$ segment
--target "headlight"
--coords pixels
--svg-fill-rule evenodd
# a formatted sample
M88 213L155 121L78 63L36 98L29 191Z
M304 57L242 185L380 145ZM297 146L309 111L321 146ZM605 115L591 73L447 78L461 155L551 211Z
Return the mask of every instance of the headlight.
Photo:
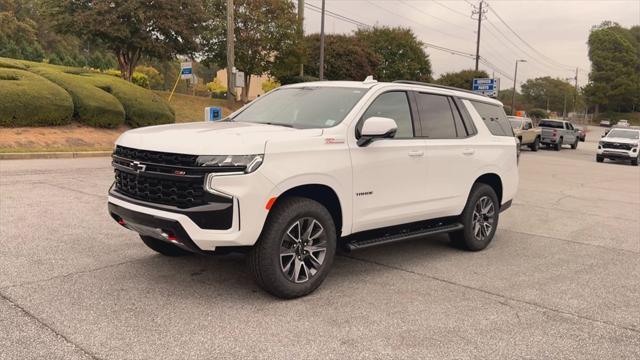
M600 146L604 145L605 142L601 141L597 144Z
M263 154L256 154L254 155L209 155L199 156L196 161L198 166L207 167L216 167L233 170L242 171L249 174L259 168L263 161Z

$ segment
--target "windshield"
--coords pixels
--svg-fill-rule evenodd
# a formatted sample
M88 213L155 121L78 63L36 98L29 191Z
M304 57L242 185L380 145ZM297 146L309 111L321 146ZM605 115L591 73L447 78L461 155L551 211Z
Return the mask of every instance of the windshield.
M554 128L559 129L563 129L563 123L558 121L548 120L541 120L538 126L541 127Z
M513 129L520 129L522 125L522 120L519 120L511 119L509 120Z
M624 138L634 140L638 140L640 136L640 131L612 129L607 135L607 137L616 138Z
M348 113L363 96L367 89L338 87L316 87L311 86L299 88L285 88L276 90L265 96L258 99L244 110L232 118L233 121L279 125L297 128L326 128L334 126L341 122Z

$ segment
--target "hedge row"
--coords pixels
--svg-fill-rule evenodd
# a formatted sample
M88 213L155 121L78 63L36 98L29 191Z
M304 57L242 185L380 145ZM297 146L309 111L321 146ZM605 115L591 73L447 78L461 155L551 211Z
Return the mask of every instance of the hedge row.
M74 105L71 97L64 89L40 76L24 70L9 68L0 68L0 126L29 126L62 125L71 122L74 110Z
M118 78L81 69L5 58L0 58L0 70L4 72L19 72L19 80L0 80L0 126L30 126L57 125L69 123L72 119L91 126L112 128L125 123L132 127L171 123L175 121L174 111L165 100L153 92ZM54 111L62 103L66 104L66 112ZM60 99L52 100L53 96Z

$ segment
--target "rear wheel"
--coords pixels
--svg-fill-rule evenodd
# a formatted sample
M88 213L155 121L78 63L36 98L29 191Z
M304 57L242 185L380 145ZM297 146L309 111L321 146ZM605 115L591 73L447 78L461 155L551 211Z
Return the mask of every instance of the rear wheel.
M498 223L500 205L496 194L491 186L477 182L472 188L469 198L461 216L460 220L464 226L462 230L450 233L449 236L453 245L460 248L471 251L478 251L486 248L493 239Z
M327 209L318 202L306 198L290 197L278 201L269 216L259 240L252 249L249 255L249 267L258 285L272 295L282 298L294 298L304 296L315 290L323 281L328 274L335 255L337 239L335 225L331 216Z
M555 151L560 151L562 147L563 140L561 137L555 145Z
M540 146L540 138L538 137L536 137L534 141L530 146L529 144L530 149L535 152L538 151L538 150Z
M183 256L193 254L186 250L182 249L177 246L155 238L147 236L139 235L144 244L148 246L151 249L163 255L172 257Z
M602 156L597 155L596 157L596 161L600 163L604 161L604 157Z

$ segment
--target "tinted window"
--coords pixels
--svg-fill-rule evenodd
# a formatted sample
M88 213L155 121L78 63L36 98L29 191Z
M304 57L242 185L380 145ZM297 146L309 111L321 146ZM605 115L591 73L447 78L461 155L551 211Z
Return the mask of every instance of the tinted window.
M453 98L454 109L457 108L462 118L463 123L468 136L471 136L477 134L477 130L470 115L469 114L467 109L465 105L457 98Z
M473 101L471 102L482 118L491 133L498 136L513 136L513 131L510 123L502 107L501 106L484 103Z
M562 129L564 128L563 123L559 121L547 120L541 120L539 124L539 127L544 127L551 128Z
M437 95L418 93L416 96L418 108L420 114L420 118L422 131L422 136L434 139L448 139L457 137L452 110L449 101L448 97Z
M411 138L414 136L411 113L408 99L406 92L388 92L378 96L363 115L362 120L365 120L370 117L386 117L395 120L398 128L396 133L395 138ZM364 121L360 121L357 127L357 132L359 135Z
M574 130L573 125L570 123L566 123L567 129L572 130Z

